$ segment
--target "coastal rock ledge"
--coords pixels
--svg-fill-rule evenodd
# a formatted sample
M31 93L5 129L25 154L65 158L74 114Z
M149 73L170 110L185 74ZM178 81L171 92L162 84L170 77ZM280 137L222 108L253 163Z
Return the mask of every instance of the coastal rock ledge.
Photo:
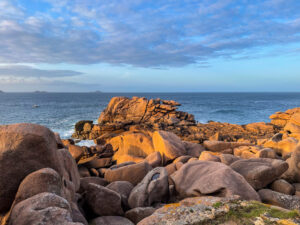
M103 137L105 135L117 134L125 131L141 129L160 130L170 131L185 140L197 143L202 143L206 140L210 139L222 141L229 141L248 140L253 143L256 143L258 139L270 138L279 131L279 127L275 124L270 123L268 124L262 122L249 124L243 126L234 124L215 122L212 121L207 124L202 124L195 121L194 116L186 112L178 111L179 103L172 100L150 99L134 97L130 99L126 97L113 97L98 119L98 124L95 124L91 121L80 121L76 124L73 138L84 139L95 139Z
M94 139L95 145L90 147L77 145L73 139L61 140L59 135L45 127L33 124L0 125L0 225L132 225L184 225L231 224L235 225L246 224L300 224L300 148L298 132L300 114L296 111L288 117L285 124L259 123L240 125L212 122L205 124L198 124L192 115L177 110L179 103L174 101L150 100L143 98L127 98L120 97L112 99L108 106L100 115L97 125L87 119L76 124L74 137L85 139Z

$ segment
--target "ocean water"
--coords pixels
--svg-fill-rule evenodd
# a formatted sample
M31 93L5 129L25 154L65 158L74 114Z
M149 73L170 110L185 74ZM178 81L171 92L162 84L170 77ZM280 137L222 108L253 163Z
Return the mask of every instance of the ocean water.
M175 100L182 104L179 108L179 110L188 112L195 115L195 119L200 122L205 123L210 120L238 124L244 124L261 121L266 122L270 121L269 116L277 111L284 111L290 108L300 107L300 93L0 93L0 124L9 124L25 122L40 124L48 127L54 131L60 133L62 138L66 138L70 137L73 131L74 124L80 120L93 120L96 122L101 112L106 106L112 97L117 96L125 96L129 97L136 96L151 98L159 98L169 100ZM33 105L38 105L38 108L33 108Z

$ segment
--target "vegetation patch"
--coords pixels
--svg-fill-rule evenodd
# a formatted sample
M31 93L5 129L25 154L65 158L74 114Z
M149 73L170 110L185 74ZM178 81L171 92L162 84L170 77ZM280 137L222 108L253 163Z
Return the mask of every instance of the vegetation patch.
M228 212L224 214L219 216L209 223L205 224L218 224L223 222L232 221L238 222L238 224L249 225L253 223L257 218L262 218L265 224L279 224L274 222L273 218L278 219L285 221L289 219L295 219L300 218L299 212L295 210L289 211L282 210L268 206L264 204L255 201L251 201L244 205L240 203L235 206L231 207ZM222 202L218 202L213 205L214 208L219 208L222 206ZM230 205L233 203L229 203Z

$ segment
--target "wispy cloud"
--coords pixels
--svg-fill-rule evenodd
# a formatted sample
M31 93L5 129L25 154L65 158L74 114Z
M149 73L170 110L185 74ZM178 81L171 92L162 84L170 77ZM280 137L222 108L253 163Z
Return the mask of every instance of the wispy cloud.
M37 1L41 3L34 8L30 5L37 4L35 0L1 0L0 7L0 63L62 63L85 64L106 63L120 65L124 64L142 67L176 67L191 64L200 64L212 58L222 57L231 58L238 58L241 53L249 58L253 52L259 52L261 48L277 45L282 45L300 42L300 0L256 0L252 1L246 0L241 1L227 0L171 0L159 1L137 0L112 0L108 1L92 0L49 0Z
M69 70L46 70L34 68L29 66L17 65L8 65L6 66L0 66L0 77L21 77L25 78L32 77L45 77L49 78L62 77L66 77L82 75L82 74L83 73Z

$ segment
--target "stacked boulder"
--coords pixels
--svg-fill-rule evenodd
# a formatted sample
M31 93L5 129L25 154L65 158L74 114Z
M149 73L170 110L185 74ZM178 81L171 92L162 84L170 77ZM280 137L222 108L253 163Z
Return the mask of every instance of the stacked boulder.
M88 224L79 210L76 199L76 192L79 188L80 184L80 178L76 163L67 150L63 148L58 148L59 144L53 132L46 128L38 125L28 124L14 124L16 125L0 126L0 212L2 216L0 218L1 224L19 225L32 224L40 224L43 220L43 224Z
M256 143L257 139L270 138L278 131L277 126L261 122L244 125L240 125L216 122L210 122L206 124L197 123L194 119L194 116L186 112L176 111L180 104L172 100L150 99L134 97L130 99L126 97L113 97L98 119L98 124L93 124L93 122L88 120L80 121L75 125L75 131L72 138L85 139L99 139L98 142L102 139L122 132L142 129L153 130L163 130L172 132L184 140L197 143L201 143L208 139L230 141L247 140Z

